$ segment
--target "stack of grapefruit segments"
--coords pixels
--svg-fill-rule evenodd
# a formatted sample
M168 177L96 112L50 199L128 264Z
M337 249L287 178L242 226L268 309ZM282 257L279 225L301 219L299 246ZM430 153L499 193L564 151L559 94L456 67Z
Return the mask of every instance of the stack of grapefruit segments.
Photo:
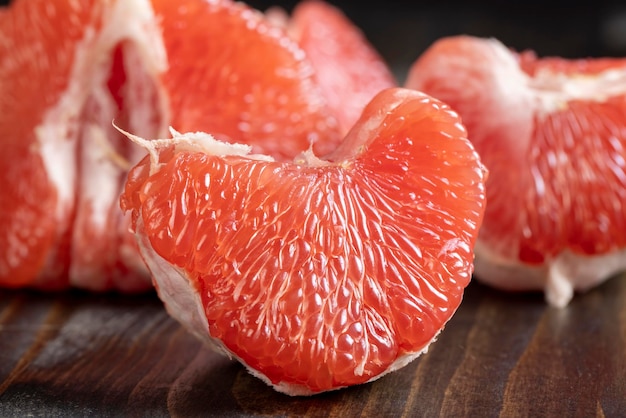
M323 2L305 2L294 11L294 18L275 19L234 1L175 0L102 0L76 1L14 0L8 8L0 10L0 133L3 143L0 201L0 286L60 289L72 286L94 290L142 291L152 286L129 229L129 221L119 209L119 194L129 168L146 153L123 136L111 124L147 138L163 137L170 125L182 131L208 131L223 141L244 143L279 160L288 160L310 147L321 156L334 149L358 116L358 112L376 92L396 84L389 70L359 30L336 9ZM320 59L320 47L311 33L321 30L334 34L339 43L348 38L356 48L332 51ZM327 97L331 91L343 98L343 109L336 98ZM372 70L360 73L355 69L364 67ZM313 30L310 22L320 19Z
M277 161L266 155L251 154L251 146L224 143L205 133L172 133L172 139L147 140L128 135L149 152L131 171L121 201L122 208L130 212L142 252L169 313L208 344L243 363L251 373L281 392L292 395L308 395L371 381L407 364L426 350L459 306L473 270L473 249L485 208L485 171L457 114L441 101L411 89L393 88L377 93L337 149L323 159L308 150L291 161Z
M460 113L470 138L490 172L487 188L488 206L476 249L476 278L496 287L511 290L544 290L548 301L555 306L566 306L575 292L588 289L626 268L626 59L585 59L539 58L531 51L517 53L496 40L464 36L454 36L438 40L422 54L411 69L405 85L438 97Z

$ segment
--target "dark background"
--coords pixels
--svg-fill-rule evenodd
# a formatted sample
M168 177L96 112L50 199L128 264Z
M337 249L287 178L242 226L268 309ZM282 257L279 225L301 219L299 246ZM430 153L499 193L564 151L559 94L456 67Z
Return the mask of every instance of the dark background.
M338 0L328 2L337 6L359 27L363 30L370 41L396 70L402 78L410 64L433 42L441 37L462 34L497 38L507 45L518 50L531 49L541 56L551 55L572 58L607 56L626 56L626 2L606 0L591 1L587 0L515 1L398 1L377 2L365 5L360 1ZM246 3L262 10L278 2L271 0L251 0ZM282 1L278 3L290 11L298 1Z
M507 1L484 0L480 1L443 0L439 1L381 1L372 3L353 0L328 0L332 4L338 6L365 34L371 42L402 78L411 63L433 42L440 37L461 34L497 38L507 45L517 50L534 49L539 56L554 55L569 58L603 56L626 56L626 2L614 0L591 0ZM296 0L250 0L246 3L256 8L263 10L272 5L279 5L290 11L297 2ZM6 4L8 0L0 0L0 4Z

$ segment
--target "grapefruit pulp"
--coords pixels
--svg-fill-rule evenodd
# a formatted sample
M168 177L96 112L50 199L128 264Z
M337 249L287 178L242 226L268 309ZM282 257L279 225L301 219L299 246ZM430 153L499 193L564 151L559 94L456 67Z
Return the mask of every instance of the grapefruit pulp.
M330 108L338 121L341 132L345 134L354 124L361 114L366 104L381 90L397 86L397 82L388 66L363 33L340 9L324 1L318 0L303 0L296 4L290 18L283 12L275 7L267 11L270 18L282 24L305 53L315 70L315 77Z

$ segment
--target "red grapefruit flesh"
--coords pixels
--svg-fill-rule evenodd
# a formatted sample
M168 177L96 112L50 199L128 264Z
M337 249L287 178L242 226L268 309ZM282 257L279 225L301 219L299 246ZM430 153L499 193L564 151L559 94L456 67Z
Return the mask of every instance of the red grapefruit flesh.
M11 82L0 83L0 135L3 144L0 201L0 285L11 287L26 286L57 289L71 285L98 290L117 288L124 290L148 289L150 285L147 275L124 274L142 265L132 241L120 239L119 231L128 229L117 204L124 169L114 162L113 155L127 156L120 134L109 127L113 118L124 119L126 128L141 130L147 135L158 134L159 119L143 120L152 110L126 115L125 103L136 109L155 109L156 86L149 81L156 76L160 62L159 45L151 36L157 33L150 5L147 1L70 1L16 0L0 14L0 78ZM119 79L142 79L143 90L135 86L121 88ZM125 66L126 75L117 73Z
M329 159L321 160L309 151L289 162L280 162L264 156L251 154L248 146L223 143L206 134L175 134L173 139L146 141L134 137L150 154L131 171L120 204L131 214L142 252L169 313L191 331L221 351L240 360L252 373L280 391L292 395L312 394L370 381L403 366L426 350L456 310L473 270L473 249L485 206L485 171L456 113L439 101L415 91L397 88L381 91L365 109L362 117Z
M569 302L575 290L585 291L626 267L626 152L626 59L588 59L568 60L556 57L541 59L531 52L515 53L495 39L456 36L438 40L415 62L408 76L406 86L428 93L447 103L461 115L469 136L491 174L487 185L488 205L477 247L476 277L497 287L514 290L543 289L551 305L564 306Z
M395 87L397 83L391 71L380 55L369 42L365 35L340 9L320 0L304 0L297 4L288 23L290 33L305 52L315 70L315 76L331 109L336 116L343 133L351 128L360 116L366 104L380 91L387 88Z
M328 107L322 92L314 77L314 70L305 53L283 28L272 23L260 12L242 3L226 1L185 0L181 1L153 0L155 12L162 17L163 36L170 65L163 79L172 110L171 125L182 131L206 131L223 141L250 144L256 153L266 153L280 160L289 160L312 145L316 153L323 155L334 149L341 138L336 118Z

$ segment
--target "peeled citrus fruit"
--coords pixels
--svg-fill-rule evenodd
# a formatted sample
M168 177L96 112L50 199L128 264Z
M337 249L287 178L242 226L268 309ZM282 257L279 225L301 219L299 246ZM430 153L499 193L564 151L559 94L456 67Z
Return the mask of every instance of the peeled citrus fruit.
M3 109L0 126L4 148L0 216L0 286L54 288L73 286L94 290L143 290L152 288L127 223L116 202L129 167L146 153L115 130L112 123L144 137L163 137L169 124L183 131L208 131L223 141L244 143L279 160L289 160L310 147L321 156L334 150L342 137L338 110L329 106L324 82L304 51L286 29L247 5L227 0L216 1L194 0L94 0L78 3L71 1L16 0L0 14L0 73L3 80L0 91ZM386 68L372 65L372 70L361 76L343 91L345 108L361 106L383 86L370 81ZM360 52L366 40L350 43ZM341 56L335 56L324 64L336 65ZM307 41L307 48L314 49L314 41ZM336 67L339 74L348 73L341 67Z
M491 174L487 187L488 205L477 245L476 277L499 288L514 290L545 289L548 302L561 307L568 303L576 290L584 291L626 267L626 113L626 59L565 59L554 57L540 59L531 51L516 53L497 40L456 35L437 41L413 64L405 86L426 92L446 102L461 115L469 136Z
M250 154L250 146L222 143L207 134L173 134L173 138L149 141L133 138L149 151L149 156L131 170L121 201L122 208L131 212L141 251L152 273L159 294L170 314L195 334L218 349L242 362L252 373L279 391L293 395L315 393L370 381L403 366L426 350L458 307L473 270L473 248L485 207L484 184L486 173L456 113L437 100L415 91L397 88L379 92L339 147L325 160L308 151L289 162L280 162L264 155Z
M153 112L158 106L156 87L151 81L163 67L164 61L150 4L147 0L54 1L36 0L16 0L0 13L0 134L3 149L0 155L0 285L9 287L32 286L47 288L60 288L70 285L100 290L115 288L131 291L150 287L150 282L134 272L143 264L127 231L128 225L118 208L118 198L127 169L120 166L116 161L127 157L128 142L110 124L114 118L123 126L146 135L159 135L160 121ZM125 80L134 80L135 89L124 88ZM129 115L128 108L137 110Z

